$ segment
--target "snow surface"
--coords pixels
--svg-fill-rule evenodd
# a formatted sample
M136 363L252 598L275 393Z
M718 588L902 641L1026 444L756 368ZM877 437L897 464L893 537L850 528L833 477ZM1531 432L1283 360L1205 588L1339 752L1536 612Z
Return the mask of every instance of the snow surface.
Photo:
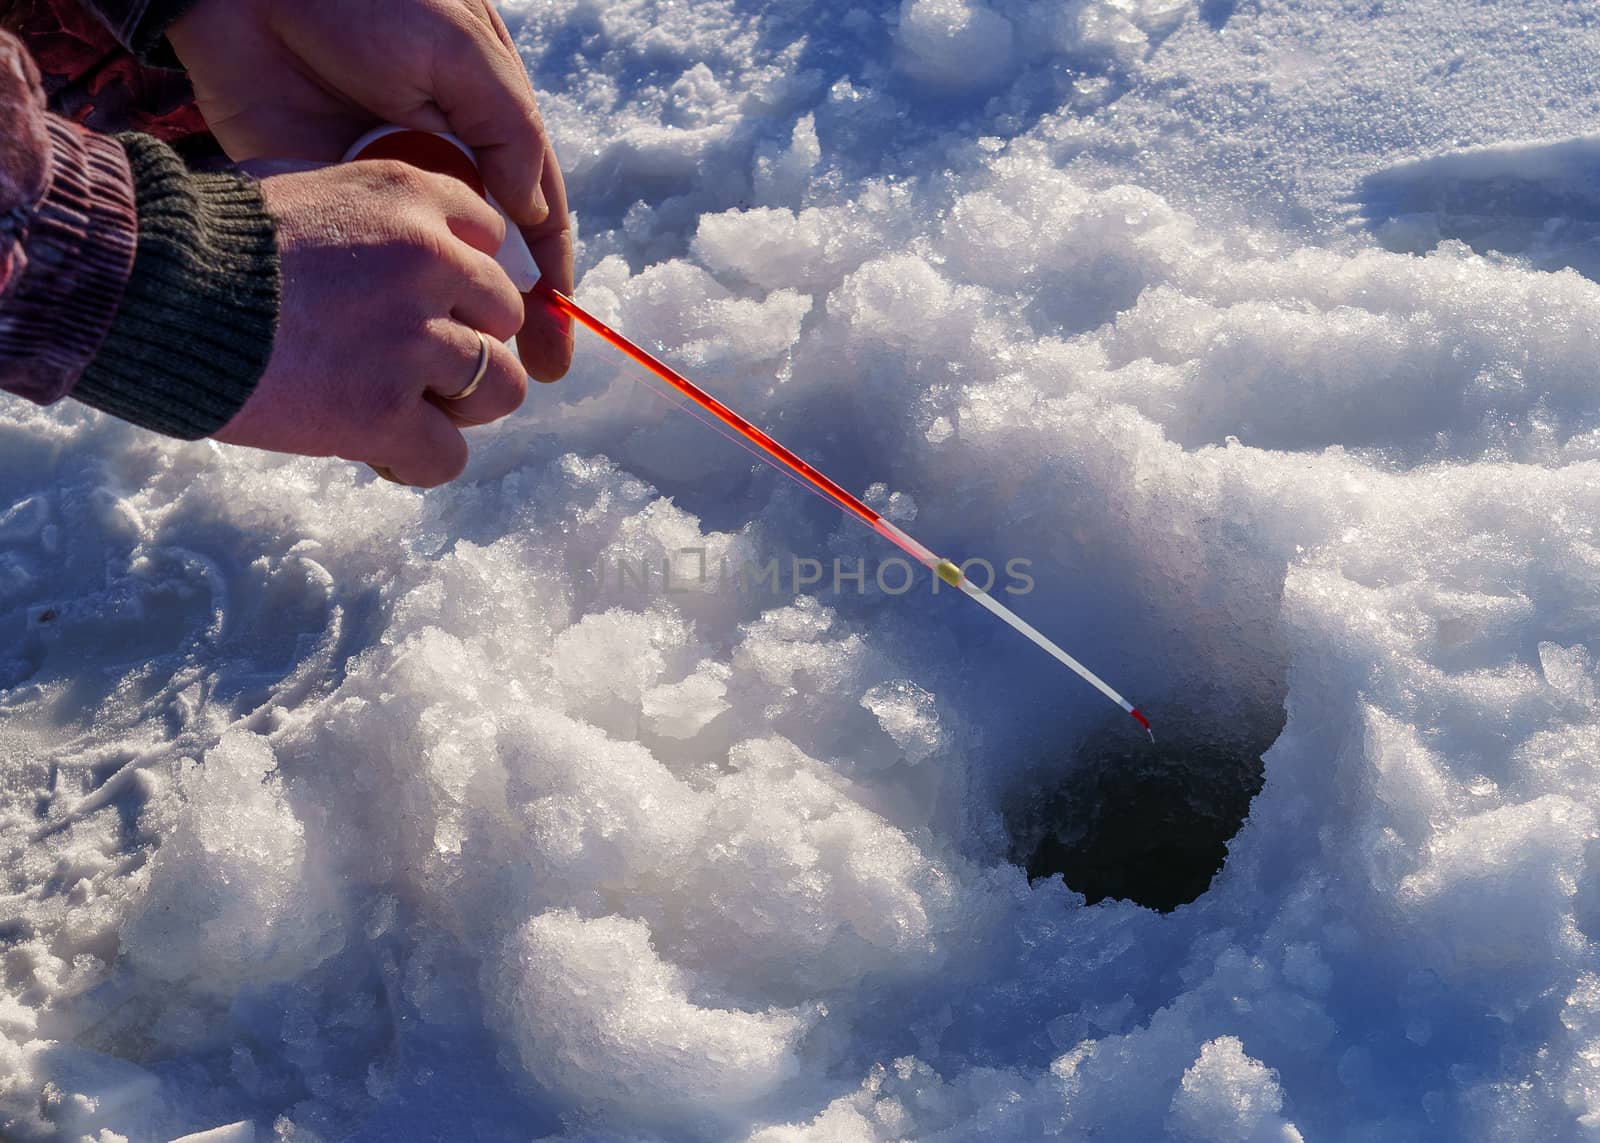
M162 441L73 406L0 405L0 1134L9 1139L574 1140L1556 1140L1600 1137L1600 641L1600 300L1594 179L1600 20L1582 4L1339 0L910 0L903 4L530 0L505 6L559 142L582 234L580 299L666 355L943 552L1031 560L1036 590L1011 602L1147 708L1160 731L1200 744L1288 721L1265 756L1265 785L1210 892L1170 915L1028 879L1009 859L1008 815L1136 726L952 593L700 584L681 561L878 560L882 543L635 386L620 359L586 341L574 375L477 440L467 480L423 496L345 466ZM689 585L667 593L606 571L667 558Z

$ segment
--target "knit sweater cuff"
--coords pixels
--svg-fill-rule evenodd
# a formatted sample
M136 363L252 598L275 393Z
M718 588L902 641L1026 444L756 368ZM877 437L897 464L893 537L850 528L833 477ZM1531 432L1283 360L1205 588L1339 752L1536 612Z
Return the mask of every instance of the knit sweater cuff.
M242 408L268 364L275 335L281 287L274 229L256 182L240 175L192 175L172 149L146 135L119 136L132 168L139 221L137 253L120 309L98 354L71 391L73 398L140 426L185 440L214 434Z

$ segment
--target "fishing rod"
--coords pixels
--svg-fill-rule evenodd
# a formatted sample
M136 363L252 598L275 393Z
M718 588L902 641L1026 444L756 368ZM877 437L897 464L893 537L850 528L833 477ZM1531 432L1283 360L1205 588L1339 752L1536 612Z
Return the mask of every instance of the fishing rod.
M1153 728L1143 713L1086 666L971 580L956 562L935 553L809 463L689 379L581 307L574 300L546 283L517 227L507 215L507 238L496 258L521 292L535 294L558 312L579 323L692 404L681 408L733 438L764 462L783 472L871 529L1068 668L1138 722L1154 742ZM505 213L483 187L471 150L454 137L385 126L367 134L351 148L346 160L394 158L462 179Z

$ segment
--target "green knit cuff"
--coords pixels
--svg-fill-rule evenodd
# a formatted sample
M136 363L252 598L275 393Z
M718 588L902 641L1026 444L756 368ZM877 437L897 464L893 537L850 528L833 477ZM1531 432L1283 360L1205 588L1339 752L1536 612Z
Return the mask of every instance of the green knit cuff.
M134 424L181 439L199 439L219 430L243 407L267 365L274 342L281 289L275 231L256 182L240 175L193 175L173 150L147 135L118 136L128 155L134 181L139 227L136 256L119 311L99 353L70 392L74 398Z

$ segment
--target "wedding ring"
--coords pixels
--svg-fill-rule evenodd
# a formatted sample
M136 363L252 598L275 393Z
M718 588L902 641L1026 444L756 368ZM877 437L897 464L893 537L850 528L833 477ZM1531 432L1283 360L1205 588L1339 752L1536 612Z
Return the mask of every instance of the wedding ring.
M488 340L481 331L475 331L480 343L479 355L475 372L470 382L458 393L442 398L451 401L462 400L472 395L478 388L486 377L490 361L490 350Z

